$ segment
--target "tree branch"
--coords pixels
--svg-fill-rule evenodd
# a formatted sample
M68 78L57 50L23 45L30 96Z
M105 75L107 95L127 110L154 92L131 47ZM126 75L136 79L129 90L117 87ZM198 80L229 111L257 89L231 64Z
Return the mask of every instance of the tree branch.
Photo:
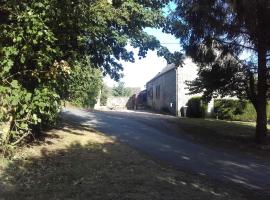
M13 146L15 146L20 143L23 139L29 135L30 135L30 131L28 131L22 135L19 139L11 144Z
M231 45L235 46L240 47L254 51L256 51L256 49L252 47L243 45L242 44L238 44L235 42L229 42L215 38L211 38L214 40L220 43Z

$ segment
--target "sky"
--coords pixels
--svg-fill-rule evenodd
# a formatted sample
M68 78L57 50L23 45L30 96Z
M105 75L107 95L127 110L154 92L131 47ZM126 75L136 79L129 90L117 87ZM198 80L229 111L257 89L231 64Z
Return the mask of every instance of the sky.
M121 61L124 69L123 73L124 77L120 81L124 82L126 87L139 87L144 90L145 84L167 65L167 63L165 59L156 55L156 51L149 51L146 57L142 59L138 59L135 55L135 62L133 63ZM163 33L161 29L146 28L145 31L149 34L154 36L160 41L162 45L167 47L171 52L180 51L181 48L179 40L172 35ZM118 84L112 80L108 76L104 78L105 84L111 87ZM130 46L126 46L128 50L132 50L136 55L138 51Z

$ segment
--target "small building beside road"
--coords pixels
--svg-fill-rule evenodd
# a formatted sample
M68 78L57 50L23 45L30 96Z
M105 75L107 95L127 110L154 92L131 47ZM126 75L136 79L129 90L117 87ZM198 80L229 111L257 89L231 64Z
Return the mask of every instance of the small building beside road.
M154 110L168 112L172 114L177 116L181 116L181 109L186 107L188 100L194 96L199 96L197 95L188 95L189 92L187 88L186 81L190 81L194 80L197 76L197 72L198 68L196 64L194 64L190 58L186 58L184 62L183 66L176 66L173 64L167 65L165 68L149 81L148 81L146 85L147 97L147 106ZM208 106L208 113L213 109L212 101Z

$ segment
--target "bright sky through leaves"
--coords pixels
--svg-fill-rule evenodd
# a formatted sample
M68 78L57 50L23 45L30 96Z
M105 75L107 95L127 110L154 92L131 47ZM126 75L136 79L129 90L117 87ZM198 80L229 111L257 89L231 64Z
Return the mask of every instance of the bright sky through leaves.
M135 63L123 62L122 62L124 69L123 74L124 72L124 77L120 80L124 82L127 87L139 87L143 89L147 81L148 81L158 73L163 68L167 65L167 63L165 59L161 57L158 57L154 51L149 51L146 57L146 58L140 60L138 57L135 57ZM172 35L163 33L161 29L153 29L147 28L146 31L148 34L153 35L160 41L162 45L166 46L171 52L178 51L181 49L180 43L178 39L177 39L173 36ZM108 77L105 78L105 83L110 87L111 87L117 83ZM133 47L129 47L129 49L133 50L136 55L137 50L132 48Z

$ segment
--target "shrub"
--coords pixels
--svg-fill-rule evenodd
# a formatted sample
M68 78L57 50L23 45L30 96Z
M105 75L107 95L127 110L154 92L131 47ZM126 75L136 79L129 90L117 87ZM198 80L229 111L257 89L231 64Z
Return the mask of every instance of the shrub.
M228 99L218 99L214 101L214 105L215 115L220 119L228 120L243 121L255 121L256 119L256 111L253 105L248 101L244 101ZM268 104L267 115L269 119L270 116L270 107Z
M60 100L59 96L50 88L45 86L37 88L31 93L21 86L18 81L14 80L11 83L11 89L7 86L0 86L0 123L0 146L5 146L9 144L14 145L18 144L20 142L31 133L32 130L38 127L43 128L53 124L56 120L57 115L59 111Z
M204 118L206 115L207 107L207 103L204 102L201 97L192 97L187 103L187 109L186 113L187 117L202 118Z
M84 62L76 62L75 64L68 80L68 96L67 100L71 101L71 103L77 106L87 108L93 108L97 101L100 91L102 88L102 75L100 70L93 67L92 67L90 63Z
M247 102L246 101L242 101L230 99L219 99L214 101L214 108L217 118L222 119L232 120L236 120L236 116L241 116L243 113L244 115L244 109L246 108L247 104ZM252 111L250 114L252 115Z

